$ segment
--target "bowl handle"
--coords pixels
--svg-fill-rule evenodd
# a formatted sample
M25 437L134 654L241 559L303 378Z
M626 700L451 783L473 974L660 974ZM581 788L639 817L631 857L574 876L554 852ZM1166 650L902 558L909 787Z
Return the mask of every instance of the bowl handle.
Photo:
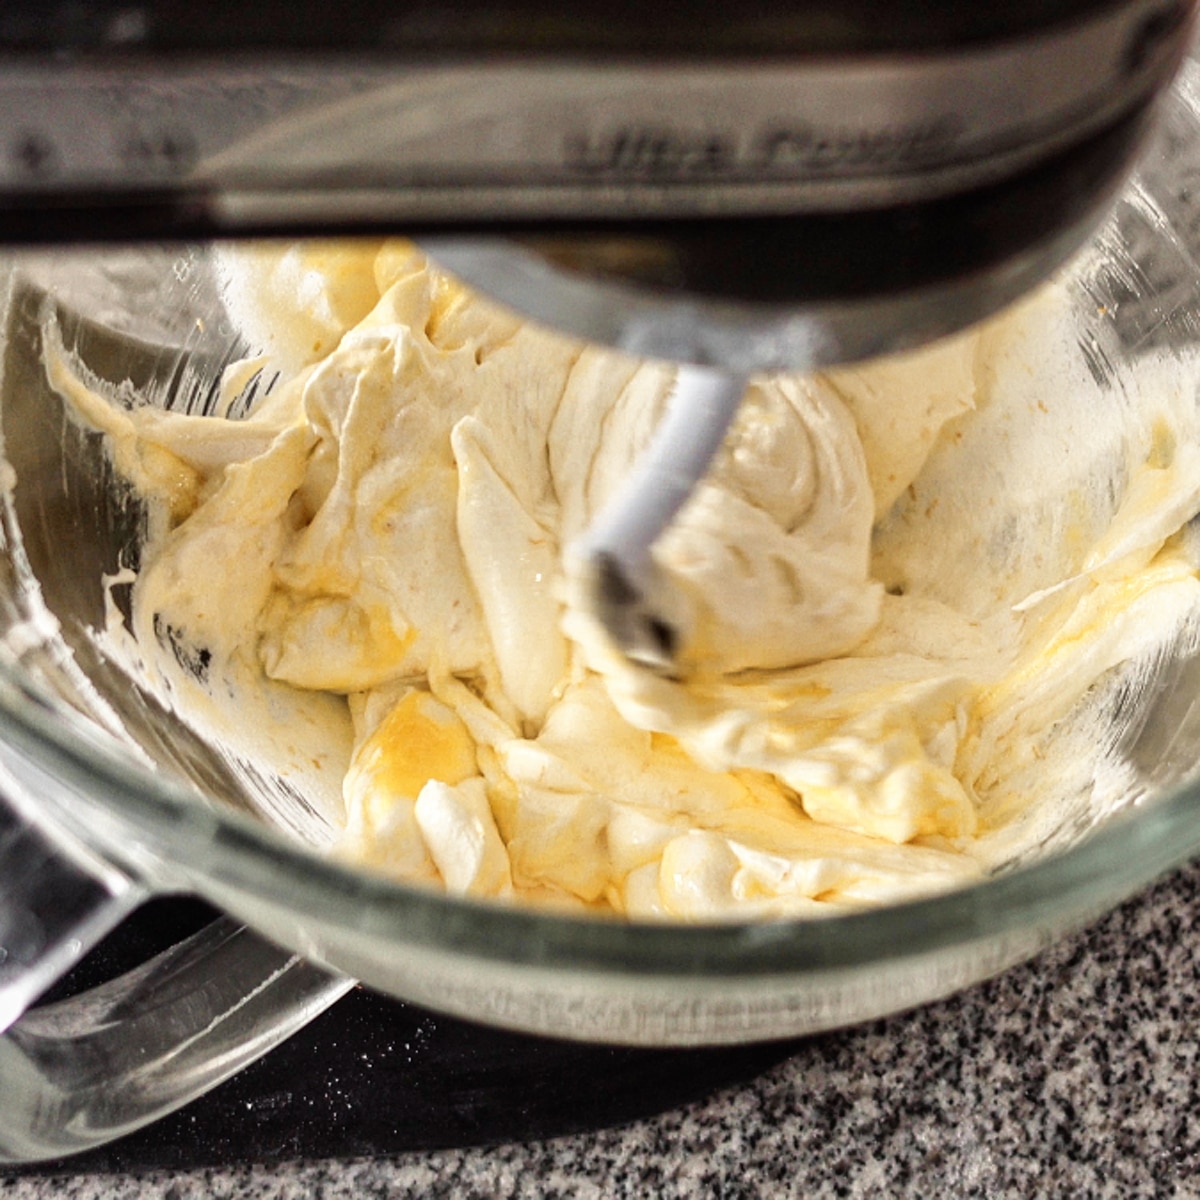
M122 977L71 998L26 1010L35 999L151 893L146 886L98 856L74 836L45 820L27 791L0 764L0 1027L9 1030L0 1040L0 1162L32 1162L76 1153L126 1134L178 1108L231 1076L306 1024L353 986L353 981L321 970L224 917Z

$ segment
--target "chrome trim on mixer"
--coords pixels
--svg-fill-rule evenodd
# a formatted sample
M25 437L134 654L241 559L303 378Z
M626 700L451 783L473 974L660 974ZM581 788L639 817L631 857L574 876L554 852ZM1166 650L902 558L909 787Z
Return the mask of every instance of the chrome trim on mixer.
M93 191L155 189L204 198L220 228L323 223L766 215L891 205L951 194L1007 176L1104 127L1147 98L1178 63L1192 6L1179 0L1131 0L1079 21L1008 40L916 53L754 60L580 60L564 56L469 62L352 61L338 56L223 62L137 58L109 66L23 58L0 63L0 203Z

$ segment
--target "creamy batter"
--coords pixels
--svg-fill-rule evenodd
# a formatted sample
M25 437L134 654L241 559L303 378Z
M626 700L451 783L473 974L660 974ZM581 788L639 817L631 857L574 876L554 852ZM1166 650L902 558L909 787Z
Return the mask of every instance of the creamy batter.
M280 382L245 420L193 417L112 403L64 356L49 355L48 375L84 420L109 433L115 462L160 513L132 593L140 673L183 714L195 713L309 788L338 831L331 851L399 878L464 894L657 919L703 920L827 913L960 886L1129 800L1113 696L1146 675L1165 646L1197 636L1200 582L1185 525L1200 508L1200 436L1193 362L1146 356L1129 388L1102 379L1074 337L1068 292L1053 286L1000 321L915 355L817 376L757 380L710 474L654 552L689 615L679 677L670 680L627 663L572 594L561 569L565 549L624 480L666 407L672 370L573 342L523 323L433 271L409 243L240 249L218 259L231 314L263 356L228 372L224 409L258 371Z

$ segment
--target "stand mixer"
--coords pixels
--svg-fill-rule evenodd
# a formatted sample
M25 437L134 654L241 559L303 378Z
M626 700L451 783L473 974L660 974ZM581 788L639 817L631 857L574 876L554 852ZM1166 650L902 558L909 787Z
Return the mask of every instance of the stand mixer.
M0 237L17 244L397 231L417 238L434 259L499 300L572 334L685 364L718 395L698 437L687 387L663 445L666 459L682 429L691 457L676 493L686 498L751 372L818 368L903 349L953 331L996 311L1046 277L1082 244L1123 178L1188 42L1194 5L1184 0L949 6L879 4L866 0L802 6L771 2L725 14L697 4L643 12L631 4L546 10L532 4L260 6L233 19L163 0L142 4L6 5L0 16ZM618 545L616 574L592 577L596 605L618 642L669 669L670 634L649 647L619 630L629 605L651 593L628 564L647 549ZM318 980L297 1022L341 992ZM33 995L27 987L3 1013L10 1021ZM635 493L629 511L644 514L645 492ZM611 545L587 548L602 567ZM5 819L22 837L27 813ZM669 521L672 499L653 520Z
M627 0L615 6L488 3L262 7L230 18L168 1L35 5L22 0L0 13L0 212L6 240L158 239L388 229L418 237L443 263L503 301L566 331L644 354L747 372L854 360L916 344L980 319L1046 275L1079 244L1131 162L1152 106L1184 54L1193 6L1185 0L1057 0L1053 3L954 7L860 1L795 5L772 0L733 10L691 3L651 12Z
M1191 7L1187 0L1054 3L951 11L859 1L852 4L760 4L732 15L701 4L657 14L574 5L547 15L535 5L353 5L333 18L315 4L226 21L169 3L9 8L0 20L0 124L9 139L0 164L0 221L8 239L175 238L390 229L415 235L444 267L526 314L579 337L702 368L681 372L670 418L626 492L569 553L584 600L627 656L670 674L682 633L649 551L706 470L752 373L839 364L916 345L983 318L1042 280L1083 242L1132 159L1152 105L1184 53Z

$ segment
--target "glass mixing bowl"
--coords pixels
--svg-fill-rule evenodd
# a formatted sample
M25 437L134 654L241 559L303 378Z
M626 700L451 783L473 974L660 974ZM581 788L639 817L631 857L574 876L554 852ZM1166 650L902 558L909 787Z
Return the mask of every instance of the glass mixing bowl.
M1182 647L1131 703L1121 749L1134 782L1126 810L1063 830L1037 853L976 886L930 899L833 919L691 927L586 920L454 900L399 885L321 856L326 821L283 781L255 774L180 724L103 654L105 582L135 563L146 515L117 483L97 435L70 419L44 377L43 340L54 327L92 373L118 387L125 379L160 404L197 412L211 405L222 369L246 350L221 310L203 247L25 254L11 259L0 412L5 455L0 570L0 791L6 799L0 842L0 1025L12 1025L0 1044L0 1158L27 1159L69 1153L133 1128L217 1083L334 1001L354 980L450 1014L545 1034L636 1044L700 1044L786 1037L866 1020L947 995L1024 959L1200 851L1200 657ZM1113 388L1140 355L1195 344L1200 328L1200 68L1190 62L1164 105L1159 131L1107 223L1068 272L1082 345ZM50 982L147 896L171 892L200 895L230 917L132 974L78 998L24 1011ZM238 581L213 579L214 597Z

